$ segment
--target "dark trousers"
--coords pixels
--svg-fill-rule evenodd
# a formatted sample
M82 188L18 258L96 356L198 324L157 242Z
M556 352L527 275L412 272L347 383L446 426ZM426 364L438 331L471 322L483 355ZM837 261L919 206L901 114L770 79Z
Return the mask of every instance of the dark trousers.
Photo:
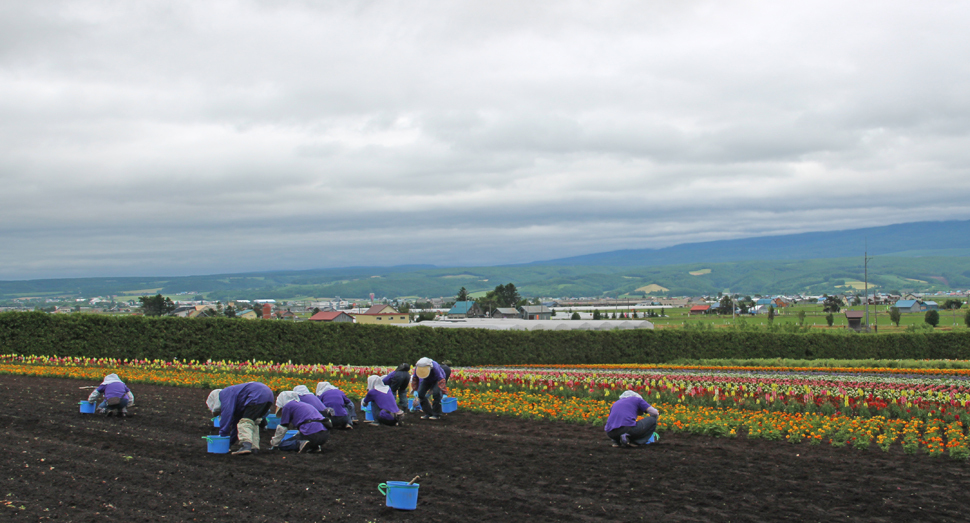
M103 410L115 410L120 411L124 410L127 406L129 402L127 395L117 398L107 399L101 403L98 407Z
M442 393L436 382L432 383L426 379L421 382L417 391L419 401L424 414L430 416L441 416L442 412L441 399L442 401ZM430 391L434 401L433 406L429 402L427 396Z
M303 441L310 441L305 451L315 450L323 446L329 439L331 434L326 430L322 430L309 435L305 435L299 432L292 438L285 439L279 444L278 449L286 451L295 451L299 450L299 444Z
M398 419L396 418L389 420L383 417L377 416L376 419L377 420L379 424L383 425L392 426L397 426L398 424Z
M268 402L267 403L251 404L245 405L240 418L247 418L255 421L265 417L271 408L272 403Z
M408 392L409 388L405 385L405 386L395 391L393 388L391 389L392 395L397 395L397 404L399 408L403 411L407 411L408 407Z
M336 416L330 417L330 420L334 429L342 429L347 427L351 422L351 416L348 414L344 416Z
M657 417L649 416L640 420L633 426L626 426L617 428L607 432L607 436L617 443L620 443L620 436L627 433L629 441L638 444L645 444L649 438L655 431L657 423Z

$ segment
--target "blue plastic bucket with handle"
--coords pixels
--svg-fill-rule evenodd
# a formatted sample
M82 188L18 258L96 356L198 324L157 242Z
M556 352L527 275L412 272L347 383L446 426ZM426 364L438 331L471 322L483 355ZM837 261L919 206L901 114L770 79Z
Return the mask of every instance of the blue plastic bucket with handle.
M265 418L267 422L266 428L269 430L275 430L278 426L280 421L280 417L274 414L268 414Z
M215 416L217 417L212 418L213 425L215 428L219 428L220 427L220 423L221 417L219 416Z
M373 410L372 412L372 407L373 406L369 405L363 408L363 409L365 413L365 420L368 421L374 421Z
M442 400L442 413L448 413L453 412L457 410L457 398L451 397L447 397Z
M80 409L80 413L84 413L88 414L91 413L95 413L96 405L94 401L79 401Z
M416 510L419 484L408 484L407 482L395 481L387 481L389 482L378 484L378 490L384 495L386 495L386 506L397 509L404 510Z
M207 451L210 453L225 454L229 452L230 446L230 436L220 436L216 435L214 436L206 436L201 439L207 440Z

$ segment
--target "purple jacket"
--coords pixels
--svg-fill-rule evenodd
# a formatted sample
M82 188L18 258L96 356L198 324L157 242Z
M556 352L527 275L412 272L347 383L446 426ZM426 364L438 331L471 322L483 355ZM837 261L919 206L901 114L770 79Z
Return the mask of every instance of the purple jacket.
M610 413L605 426L605 431L608 432L619 427L635 426L637 421L638 416L646 412L652 407L641 397L628 397L620 399L613 403Z
M390 392L386 393L379 392L374 388L367 393L362 402L364 406L371 404L373 405L375 415L389 421L393 421L394 417L392 414L400 410L397 404L394 397Z
M237 437L237 431L236 427L247 405L256 405L264 403L273 403L275 399L272 390L264 384L257 382L249 382L242 384L233 385L220 390L219 397L221 405L220 418L220 436L231 436L231 441L235 441Z
M348 415L345 405L350 402L349 398L343 392L338 389L331 389L320 395L319 398L325 407L332 408L334 411L334 417L339 417Z
M430 382L436 384L443 393L447 393L447 380L450 376L450 369L447 371L438 363L432 360L431 369L428 378L419 378L416 373L416 367L413 369L414 373L411 378L411 382L412 390L417 390L425 380L430 380Z
M291 401L282 407L282 415L279 423L291 429L298 429L303 435L308 435L327 430L322 423L324 419L320 412L315 408L305 403L298 401Z
M118 398L125 396L131 390L123 383L119 382L115 382L104 385L100 385L97 389L98 392L104 395L105 399Z
M405 371L399 371L395 370L382 378L382 382L386 385L390 386L391 392L396 392L399 390L406 390L410 379L410 374Z
M312 394L303 394L305 395L300 395L299 400L301 402L309 405L322 412L327 408L321 401L318 397Z

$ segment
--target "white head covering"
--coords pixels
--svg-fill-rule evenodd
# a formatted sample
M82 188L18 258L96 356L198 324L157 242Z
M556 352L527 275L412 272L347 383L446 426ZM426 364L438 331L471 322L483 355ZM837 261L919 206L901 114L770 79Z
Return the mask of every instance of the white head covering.
M301 396L304 395L311 394L310 390L304 385L297 385L293 390L293 392L297 392L296 393Z
M318 382L316 389L316 395L318 396L330 390L334 390L337 388L328 382Z
M119 378L117 374L113 373L106 376L101 384L102 385L106 385L112 383L123 383L121 379Z
M626 391L620 395L619 399L622 399L630 397L638 397L642 399L641 395L631 390Z
M207 406L213 413L217 410L221 410L221 403L219 395L222 389L216 389L211 391L206 401Z
M367 380L367 391L374 389L378 390L379 392L386 393L390 391L390 387L384 384L381 377L377 375L370 375Z
M276 403L277 408L281 408L288 403L292 401L299 401L299 394L293 391L284 391L279 394Z
M426 357L419 359L416 364L417 367L425 367L430 366L434 363L432 362L434 361L429 358Z

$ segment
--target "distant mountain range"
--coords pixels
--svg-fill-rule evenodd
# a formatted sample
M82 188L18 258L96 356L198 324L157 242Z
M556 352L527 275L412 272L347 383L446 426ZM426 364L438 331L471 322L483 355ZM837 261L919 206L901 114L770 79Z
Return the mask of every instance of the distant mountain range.
M863 252L868 242L870 286L886 291L926 291L970 288L970 221L910 222L882 227L683 244L661 249L623 250L508 266L451 268L417 265L390 267L363 267L174 277L49 279L21 281L0 281L0 303L23 297L85 297L117 295L129 300L142 294L201 294L210 299L299 299L331 297L364 298L371 293L380 298L454 296L462 286L472 292L482 292L513 281L524 296L563 297L588 297L657 294L677 296L723 292L760 293L808 293L855 292L864 276Z
M970 256L970 221L927 221L849 230L817 232L682 244L660 249L620 250L531 263L527 265L612 266L653 266L698 263L718 263L760 260L806 260L862 256L867 247L870 256L897 256L908 257L931 256Z

